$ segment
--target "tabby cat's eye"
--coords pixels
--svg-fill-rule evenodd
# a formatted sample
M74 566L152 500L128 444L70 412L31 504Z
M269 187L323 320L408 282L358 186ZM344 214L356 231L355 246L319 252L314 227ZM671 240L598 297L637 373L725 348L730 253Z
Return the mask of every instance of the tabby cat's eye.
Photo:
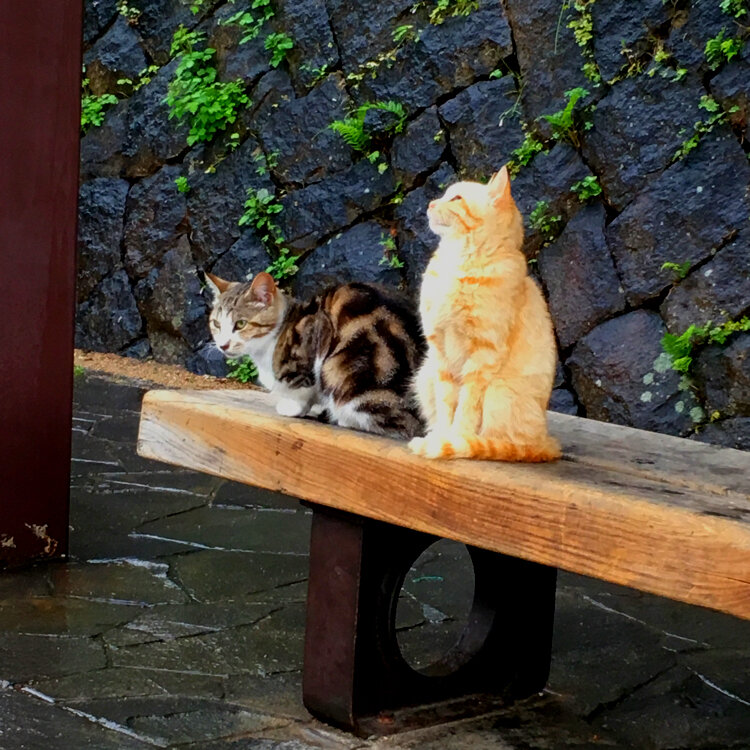
M237 331L241 330L247 325L247 321L243 320L239 320L235 323L234 328L234 330Z
M212 319L210 322L211 326L215 328L219 328L220 327L219 323L216 319Z

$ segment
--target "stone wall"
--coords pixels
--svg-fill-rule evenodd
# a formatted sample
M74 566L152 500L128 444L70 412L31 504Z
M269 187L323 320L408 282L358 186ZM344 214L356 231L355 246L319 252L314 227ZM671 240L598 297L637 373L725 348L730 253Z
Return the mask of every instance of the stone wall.
M222 370L207 344L206 303L196 271L204 268L235 280L268 267L280 246L239 225L248 188L268 191L283 208L275 217L290 252L300 255L299 271L287 281L302 296L332 280L362 279L394 284L413 292L435 243L424 218L427 203L459 176L483 180L511 158L517 167L513 192L527 220L526 255L549 300L561 355L553 407L569 413L750 448L750 333L734 333L723 343L695 347L687 378L673 369L661 346L664 332L681 333L691 326L739 319L750 311L750 167L746 129L750 104L750 44L741 45L750 24L747 0L616 0L581 0L570 8L559 0L456 0L441 13L436 0L274 0L273 15L256 38L242 43L245 28L226 21L252 2L208 0L86 0L85 57L89 95L116 94L100 126L91 126L82 138L77 346L184 364L198 372ZM172 35L180 25L205 32L219 80L240 80L251 102L211 142L187 146L188 125L171 118L165 98L180 59L169 58ZM400 102L406 118L373 109L365 116L364 129L373 142L364 155L353 150L329 126L366 102ZM273 31L290 34L295 47L274 69L263 41ZM568 127L557 127L543 116L563 111L576 86L588 91L575 107ZM602 193L588 197L572 187L593 174ZM707 60L706 43L739 40ZM176 179L187 178L188 192L179 192ZM469 15L449 15L459 5Z

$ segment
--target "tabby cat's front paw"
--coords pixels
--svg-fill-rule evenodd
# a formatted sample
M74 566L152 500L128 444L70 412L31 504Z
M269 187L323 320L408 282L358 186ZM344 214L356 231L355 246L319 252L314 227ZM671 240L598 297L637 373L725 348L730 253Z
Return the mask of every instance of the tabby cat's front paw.
M297 401L287 398L280 398L276 405L276 411L279 415L289 417L295 417L302 416L305 410L305 406Z
M411 451L417 455L423 455L422 451L426 438L422 437L415 437L409 441L408 446Z

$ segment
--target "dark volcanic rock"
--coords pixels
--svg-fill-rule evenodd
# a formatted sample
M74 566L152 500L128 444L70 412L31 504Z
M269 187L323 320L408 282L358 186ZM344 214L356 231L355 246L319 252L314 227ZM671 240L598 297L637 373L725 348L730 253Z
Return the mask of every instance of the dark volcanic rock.
M238 281L243 281L266 269L271 262L269 255L260 241L251 230L246 230L241 236L216 262L210 270L216 275L227 280Z
M286 239L297 249L310 249L321 239L354 222L361 214L374 210L396 189L393 170L388 169L381 174L377 167L366 160L359 160L347 171L288 194L281 200L284 210L279 216L279 223Z
M399 180L407 187L411 186L418 176L433 170L445 151L446 141L437 112L437 107L431 107L408 124L403 133L396 136L393 142L391 152L391 163Z
M672 282L673 272L661 269L663 262L695 263L705 258L729 236L746 225L750 211L748 188L750 184L750 165L735 138L722 130L720 134L707 136L698 147L683 160L673 165L643 191L607 229L607 240L615 261L629 302L636 305L659 293Z
M85 0L84 9L83 38L84 45L89 45L99 36L110 23L117 13L117 0Z
M130 287L128 277L124 270L118 270L111 276L104 279L78 308L76 318L76 332L75 339L76 347L89 350L108 352L120 350L140 335L143 327L143 322Z
M82 301L90 294L101 279L121 267L121 245L123 230L123 220L126 198L129 186L125 180L102 178L83 183L79 191L78 216L78 263L77 292L78 302Z
M564 105L564 92L580 85L590 89L591 84L580 70L584 60L572 32L566 25L578 15L569 7L562 8L559 0L504 0L512 29L515 49L523 76L524 85L522 96L525 116L532 121L544 113L556 111Z
M86 67L86 76L90 82L90 88L93 93L98 95L108 91L114 91L119 78L135 79L147 66L147 61L140 43L140 38L134 29L123 16L119 15L111 27L84 56L84 63Z
M189 8L190 3L186 3L181 0L138 0L133 4L140 12L137 22L137 27L140 32L147 50L157 64L164 65L169 58L171 43L174 31L181 25L191 29L201 17L192 14Z
M458 165L460 173L470 179L487 178L509 160L512 151L522 144L524 137L518 116L511 113L517 93L517 84L511 75L495 80L485 81L475 84L441 106L438 112L448 131L451 151Z
M326 4L330 15L330 21L341 55L341 60L346 73L356 70L363 61L374 59L381 52L393 47L391 32L396 26L395 20L410 10L414 0L384 0L380 2L368 4L366 13L350 0L327 0Z
M585 134L584 154L589 165L599 177L607 200L619 211L651 180L669 164L675 153L704 113L697 107L700 98L705 92L698 79L692 76L678 83L660 76L639 76L619 82L598 104L592 116L593 128Z
M352 281L364 281L381 283L394 288L400 283L400 272L379 261L383 258L382 241L387 235L383 227L375 222L367 222L352 227L319 247L301 263L299 271L295 279L295 293L302 298L307 298L329 285Z
M738 417L719 421L709 424L699 433L691 437L702 442L716 444L724 447L735 448L741 450L750 451L750 417Z
M740 333L729 338L725 346L713 345L705 348L697 359L695 370L696 377L705 394L708 414L718 411L722 416L735 416L750 417L750 333Z
M286 72L280 69L275 69L265 74L259 81L251 93L252 103L240 113L239 119L251 132L257 135L265 129L269 120L280 106L285 104L295 98L295 92L291 80Z
M565 349L591 330L597 323L624 309L625 300L616 271L604 238L605 211L600 203L583 209L572 219L556 242L539 253L539 271L548 293L548 302L560 346Z
M623 2L619 0L599 0L590 5L593 21L593 31L594 55L603 79L609 80L615 77L622 67L629 62L623 52L626 48L636 53L646 49L653 31L668 20L668 5L661 0L642 0L638 2Z
M580 402L585 408L587 417L670 434L686 434L692 427L691 411L696 405L690 393L677 390L680 380L678 372L660 366L661 338L666 330L658 314L639 310L619 317L602 324L578 342L566 364L571 371L573 386Z
M705 64L705 47L707 40L715 36L725 27L729 33L734 25L729 16L721 10L720 3L713 0L692 0L687 14L678 14L676 18L666 44L681 67L696 68Z
M711 90L727 111L735 106L740 109L729 117L735 127L741 128L746 140L748 125L750 118L750 43L746 40L740 53L717 74L711 81Z
M365 76L360 86L358 98L362 100L396 100L404 104L408 111L429 106L440 96L469 85L479 77L489 75L512 50L510 29L501 4L492 0L479 0L479 9L467 16L450 18L440 25L427 24L418 41L401 47L393 65L384 64L378 68L375 77Z
M716 254L715 257L672 288L660 310L670 331L680 333L687 329L691 324L702 325L710 321L717 323L729 319L736 319L750 310L750 231L746 230Z
M549 410L565 414L576 416L579 410L578 405L572 392L564 388L556 388L552 390L548 408Z
M207 45L216 50L216 60L219 79L224 81L241 79L245 84L251 84L257 81L263 74L271 69L269 55L264 46L264 40L268 30L260 34L254 39L241 43L245 33L244 29L236 24L226 24L227 19L237 13L239 8L233 4L227 3L219 9L211 20L207 38Z
M141 278L160 265L162 257L170 250L177 246L186 233L185 219L186 215L186 203L184 194L178 191L174 181L181 171L179 167L165 167L152 177L142 181L131 189L128 199L124 233L125 265L129 273L136 278Z
M152 335L154 331L161 331L173 337L179 337L191 347L195 347L207 339L209 335L205 318L206 312L206 304L202 295L200 283L187 239L184 235L175 247L165 254L159 268L152 271L147 278L141 281L136 288L136 292L142 313L147 322L155 357L159 359L159 352ZM168 354L165 362L172 358Z
M289 54L290 68L300 91L312 85L321 70L334 68L339 63L339 55L329 20L325 0L279 0L278 7L283 17L282 23L285 31L294 39L294 47Z
M572 185L590 174L577 151L567 144L559 143L549 151L538 154L528 166L521 169L520 173L513 179L512 186L513 196L525 220L526 234L524 250L528 257L533 257L546 239L538 230L533 228L530 223L530 215L540 200L547 202L549 215L561 217L560 227L581 208L581 203L571 189Z
M446 163L428 177L423 186L408 193L394 213L399 222L399 240L400 256L406 263L406 275L410 289L415 293L419 290L423 273L431 256L438 244L438 237L430 230L426 213L429 202L442 195L448 185L456 180L456 174L450 165Z
M258 166L263 160L263 154L256 140L249 138L240 147L217 165L214 172L200 171L190 178L191 189L187 196L187 205L191 230L190 237L197 262L203 266L209 264L217 257L229 249L240 236L242 229L238 223L243 214L248 188L269 190L272 194L275 188L269 176L258 173Z
M222 353L212 341L201 347L195 354L188 358L185 364L188 370L200 375L211 375L217 377L226 377L228 370L226 359Z
M346 168L351 162L351 151L339 135L328 127L335 120L343 119L348 115L349 99L341 75L336 74L328 77L323 84L315 88L303 98L281 103L273 112L264 127L262 141L267 152L278 152L278 166L274 171L285 183L307 184L318 181L333 173Z
M102 126L91 128L81 142L82 180L98 176L114 176L143 177L154 173L168 160L177 157L186 148L187 126L169 119L169 109L164 100L167 94L168 84L177 66L174 61L159 71L152 81L129 98L122 100L108 112Z

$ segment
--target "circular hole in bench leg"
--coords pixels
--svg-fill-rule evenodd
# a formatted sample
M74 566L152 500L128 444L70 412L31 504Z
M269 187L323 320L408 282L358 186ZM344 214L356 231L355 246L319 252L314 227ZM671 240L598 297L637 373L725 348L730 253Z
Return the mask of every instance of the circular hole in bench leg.
M475 595L474 565L466 546L454 541L440 540L426 549L408 571L399 595L395 623L397 643L403 658L412 669L426 676L445 676L457 670L477 652L483 643L487 631L483 628L473 637L476 630L470 623L476 619L476 613L472 613Z

